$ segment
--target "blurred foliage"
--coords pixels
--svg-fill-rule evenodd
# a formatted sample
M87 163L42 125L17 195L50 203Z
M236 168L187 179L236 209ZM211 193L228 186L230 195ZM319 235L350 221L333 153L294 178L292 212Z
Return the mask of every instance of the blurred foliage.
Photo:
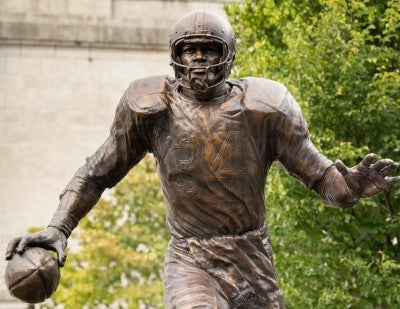
M107 307L118 308L163 308L163 291L162 272L164 255L169 237L166 228L166 207L163 200L159 182L155 170L155 165L151 156L147 156L144 160L129 173L110 193L108 197L102 199L88 215L80 222L79 227L72 235L72 249L68 256L66 264L61 273L62 277L60 285L51 302L45 306L53 307L58 304L63 304L64 308L103 308Z
M237 77L248 76L261 76L279 81L286 85L300 103L309 125L313 142L330 159L342 158L347 165L355 165L369 152L400 161L400 1L320 0L256 0L252 1L244 0L225 7L238 39L237 55L234 73ZM266 190L267 216L273 241L279 278L288 308L400 308L400 193L398 185L375 198L363 200L353 209L333 209L324 206L318 196L306 190L275 164L270 173Z

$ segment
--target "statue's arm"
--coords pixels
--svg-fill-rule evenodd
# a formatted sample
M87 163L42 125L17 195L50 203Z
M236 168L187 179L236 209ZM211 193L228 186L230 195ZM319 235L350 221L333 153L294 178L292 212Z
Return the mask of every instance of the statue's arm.
M49 225L59 229L68 237L76 226L79 220L84 217L97 202L105 189L113 187L126 175L128 171L142 159L146 152L146 146L136 126L138 122L136 114L131 111L123 99L117 109L115 118L110 131L110 135L101 147L91 157L87 158L86 164L79 168L61 195L59 205Z
M374 163L376 156L372 154L367 155L357 166L350 168L346 167L339 159L334 163L329 160L316 149L310 140L307 127L297 103L288 92L285 101L284 108L279 115L276 125L277 129L276 140L276 157L288 171L302 182L309 188L319 194L326 204L342 207L349 207L353 206L358 202L360 198L373 196L385 190L394 184L400 182L400 176L390 177L388 176L398 168L398 164L389 159L380 160Z
M64 264L66 256L65 251L67 244L67 239L80 220L89 212L99 199L104 189L112 187L120 181L133 166L142 159L147 150L140 133L137 128L139 121L135 114L128 108L125 95L119 103L109 136L102 146L92 156L87 159L86 164L79 168L61 195L59 205L48 227L40 232L13 239L8 245L6 259L10 259L14 253L22 253L27 246L39 246L57 252L60 266Z
M349 207L353 206L358 202L359 198L349 187L343 177L334 164L317 150L311 142L308 137L299 137L298 143L293 141L294 144L289 144L283 153L288 155L280 155L279 160L288 172L303 183L306 187L316 192L321 197L325 204L341 207Z

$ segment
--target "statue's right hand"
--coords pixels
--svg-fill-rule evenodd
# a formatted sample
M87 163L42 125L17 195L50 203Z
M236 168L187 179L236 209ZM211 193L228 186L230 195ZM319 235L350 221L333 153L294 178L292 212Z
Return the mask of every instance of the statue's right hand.
M66 258L66 254L65 250L67 246L67 239L64 233L58 229L54 227L47 227L47 228L39 232L33 234L25 235L21 237L17 237L9 242L6 253L6 260L10 260L14 254L22 254L27 247L41 247L45 249L55 251L58 257L58 263L60 267L64 266Z

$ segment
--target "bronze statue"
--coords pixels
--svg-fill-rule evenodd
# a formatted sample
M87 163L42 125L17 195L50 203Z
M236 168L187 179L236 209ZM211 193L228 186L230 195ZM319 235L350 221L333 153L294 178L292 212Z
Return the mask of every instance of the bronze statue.
M10 242L6 259L30 246L39 246L57 251L60 266L65 263L67 240L72 231L97 202L105 188L113 187L149 152L154 154L166 202L168 227L171 237L165 260L165 303L167 308L284 308L274 269L271 245L265 221L264 189L269 168L274 160L278 160L288 172L301 181L305 186L319 194L327 204L351 208L361 197L371 197L400 181L400 177L388 177L399 165L389 159L377 160L374 154L367 155L356 167L348 168L340 161L334 163L321 154L311 143L308 130L297 102L283 85L270 80L259 78L228 79L235 56L235 35L228 22L214 13L199 11L183 16L172 28L170 39L171 62L176 77L156 76L133 81L121 98L108 139L76 173L61 195L60 203L48 227L41 232L17 238Z

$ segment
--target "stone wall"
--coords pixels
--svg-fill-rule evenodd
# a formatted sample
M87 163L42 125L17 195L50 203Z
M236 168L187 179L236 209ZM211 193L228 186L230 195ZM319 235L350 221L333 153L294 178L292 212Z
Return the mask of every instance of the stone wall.
M7 242L12 238L26 233L29 227L46 226L58 204L58 196L77 168L83 164L85 157L93 153L106 137L120 96L132 80L149 75L173 73L169 65L168 43L169 29L175 20L187 12L197 9L207 9L223 13L222 6L225 1L155 1L107 0L0 0L0 214L0 255L4 256ZM11 301L2 278L0 284L0 308L25 308L28 306ZM5 261L0 258L0 273L4 275Z

